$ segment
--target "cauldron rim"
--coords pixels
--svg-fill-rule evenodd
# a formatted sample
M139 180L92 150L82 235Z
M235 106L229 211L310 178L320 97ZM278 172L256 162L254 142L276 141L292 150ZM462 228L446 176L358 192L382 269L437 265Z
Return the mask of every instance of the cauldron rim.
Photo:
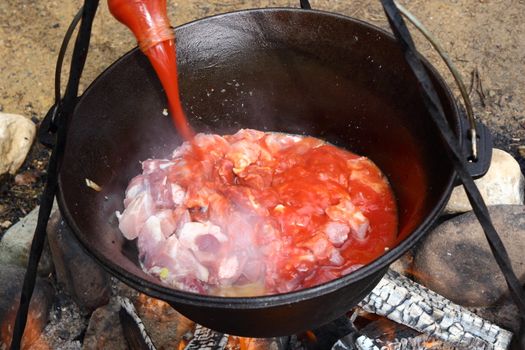
M364 279L381 271L386 272L386 268L415 244L428 230L437 219L439 214L444 208L454 186L456 174L453 169L450 177L446 182L443 192L430 212L413 231L397 245L370 263L349 274L319 285L287 293L249 297L227 297L197 294L183 291L147 281L111 262L95 249L91 249L89 244L83 240L80 228L76 225L73 216L69 210L61 190L62 180L59 175L59 190L57 196L59 208L66 222L87 253L91 256L108 271L127 284L148 295L176 304L184 303L193 306L243 310L260 309L271 307L288 305L317 297L337 290L344 286ZM269 12L315 13L317 15L330 17L355 23L384 36L389 40L395 40L392 34L385 30L362 20L340 14L322 10L281 7L271 7L267 8L256 8L239 10L203 17L176 27L175 29L187 28L206 20L222 18L238 14ZM437 70L425 58L421 57L424 64L441 86L447 97L452 102L453 116L457 119L456 132L461 135L462 130L458 109L451 91ZM117 59L95 78L79 98L79 102L103 76L128 57L139 50L135 47Z

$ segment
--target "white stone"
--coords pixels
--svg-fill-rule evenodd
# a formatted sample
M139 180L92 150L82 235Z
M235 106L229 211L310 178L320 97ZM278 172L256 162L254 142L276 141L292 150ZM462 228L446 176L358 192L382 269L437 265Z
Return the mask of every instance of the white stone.
M506 204L513 205L522 205L524 202L524 195L525 179L520 169L518 162L508 153L502 150L497 149L493 149L492 159L490 167L487 173L482 177L474 181L475 182L487 206ZM453 191L450 199L444 211L445 214L450 214L466 212L472 209L462 186L457 186Z
M25 117L20 115L4 113L0 112L0 174L3 174L7 172L14 174L23 163L32 144L36 133L36 127L32 121Z

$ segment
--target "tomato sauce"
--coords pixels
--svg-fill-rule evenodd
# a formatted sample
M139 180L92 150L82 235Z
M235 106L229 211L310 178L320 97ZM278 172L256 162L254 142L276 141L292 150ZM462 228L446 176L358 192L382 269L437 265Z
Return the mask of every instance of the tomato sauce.
M394 197L386 179L375 165L368 159L310 137L301 138L282 134L266 134L258 140L248 137L249 141L242 144L242 148L254 149L260 155L252 164L242 167L253 159L244 160L240 154L226 158L242 166L226 176L209 176L221 169L211 170L201 166L202 162L208 162L217 167L224 167L224 160L213 156L215 143L204 144L200 149L207 157L202 160L188 153L185 157L188 166L193 169L191 182L185 183L190 188L205 188L222 195L239 210L256 218L259 224L253 233L259 246L272 245L266 240L277 238L280 242L273 247L279 253L269 252L267 258L276 270L266 278L266 288L284 291L312 286L336 278L370 262L382 254L394 244L397 230L397 214ZM329 239L326 226L334 223L342 224L342 231L335 233L344 237ZM224 139L233 145L240 143L234 136L225 136ZM360 224L367 226L361 236L357 233ZM229 232L228 224L235 220L226 219L223 229ZM169 181L178 181L176 174ZM225 211L220 215L227 216L231 211ZM359 220L361 214L367 221ZM268 237L268 229L274 232ZM348 203L347 207L340 204Z
M317 285L349 273L377 258L394 244L397 231L397 215L394 197L387 180L372 161L314 138L244 129L232 135L197 134L191 143L186 142L175 150L171 159L151 159L143 162L143 174L132 179L126 191L125 210L119 218L121 230L128 239L138 238L139 253L144 269L171 286L198 293L222 295L257 295L287 292Z

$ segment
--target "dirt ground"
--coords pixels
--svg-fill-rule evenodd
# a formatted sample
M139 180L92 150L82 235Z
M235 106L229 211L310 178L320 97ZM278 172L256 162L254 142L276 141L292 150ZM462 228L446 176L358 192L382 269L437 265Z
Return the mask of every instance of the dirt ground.
M524 165L525 161L519 154L518 147L525 144L525 29L525 0L399 0L403 5L414 13L439 40L459 69L471 91L476 117L490 127L495 139L495 145L512 153ZM82 1L2 0L0 6L0 111L22 114L38 123L53 103L53 81L56 58L64 32ZM0 234L8 227L36 205L45 179L45 168L49 152L35 144L16 181L15 176L5 175L0 178ZM131 34L110 16L105 1L101 1L99 11L94 24L92 42L81 87L86 86L110 64L135 45ZM274 6L297 7L300 1L282 0L169 0L169 13L173 24L178 25L207 16L234 10ZM331 11L358 18L384 28L388 27L378 0L310 0L314 9ZM450 76L428 43L424 42L420 35L415 35L420 49L450 82Z

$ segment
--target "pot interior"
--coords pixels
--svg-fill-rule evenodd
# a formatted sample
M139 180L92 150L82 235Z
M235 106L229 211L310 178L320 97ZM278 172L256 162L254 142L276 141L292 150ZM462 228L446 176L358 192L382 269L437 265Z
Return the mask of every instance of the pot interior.
M435 129L419 97L417 87L394 40L387 34L368 25L345 17L314 11L272 9L237 12L197 21L176 29L182 100L191 124L198 132L233 133L242 128L247 128L315 136L372 159L388 177L397 198L399 211L399 240L405 242L381 258L383 268L421 235L442 207L450 191L454 173ZM145 292L160 288L158 282L138 267L135 243L126 241L118 230L115 211L123 209L122 201L127 182L141 171L139 161L152 157L166 157L182 140L163 111L168 106L160 85L146 57L135 49L107 69L83 94L71 120L66 151L60 176L60 204L67 221L86 248L114 273L132 280ZM452 99L441 79L430 69L450 123L458 130L458 116ZM163 288L164 298L179 301L188 294ZM90 179L103 188L98 193L85 185L85 179Z

